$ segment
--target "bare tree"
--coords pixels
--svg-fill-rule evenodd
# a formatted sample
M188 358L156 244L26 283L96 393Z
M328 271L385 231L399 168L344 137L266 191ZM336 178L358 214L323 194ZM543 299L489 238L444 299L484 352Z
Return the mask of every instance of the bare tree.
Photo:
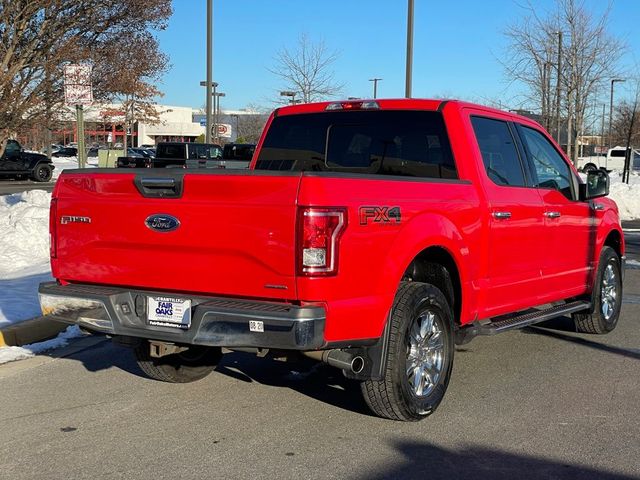
M274 67L267 69L284 82L284 90L293 91L305 103L321 100L338 94L344 86L334 81L334 72L330 69L339 56L338 51L329 51L323 40L313 43L306 34L301 34L298 39L297 44L294 51L284 47L276 54Z
M164 28L171 11L171 0L133 0L122 2L94 0L0 0L0 119L0 155L9 137L35 122L50 124L55 111L60 109L63 100L62 85L62 66L68 63L84 62L93 64L95 77L94 96L99 100L109 99L119 92L116 80L122 63L115 61L119 49L126 45L127 39L149 37L149 29ZM136 79L145 82L146 73L136 68L141 59L162 57L155 42L138 43L142 50L130 50L126 69L138 72Z
M626 146L626 150L625 165L623 173L623 181L629 182L629 174L632 167L633 149L639 145L640 141L640 80L635 80L634 97L629 101L624 101L616 106L616 114L612 126L612 138L615 145L622 145Z
M257 143L261 135L269 115L261 109L253 107L247 109L252 113L249 113L237 116L237 143Z
M552 105L559 101L567 121L568 138L567 153L573 161L577 161L579 147L576 137L584 128L587 109L599 91L604 91L604 85L611 76L616 74L619 62L625 47L622 42L609 34L608 24L609 10L597 17L585 8L583 0L556 0L556 10L544 17L539 16L535 7L530 2L526 8L529 13L519 22L510 26L506 32L509 41L508 54L504 64L507 75L513 80L521 82L528 86L530 100L539 106L545 125L549 129L553 120L558 121L552 112ZM552 86L560 82L561 98ZM563 43L559 43L558 32L562 32ZM559 53L561 65L558 69Z

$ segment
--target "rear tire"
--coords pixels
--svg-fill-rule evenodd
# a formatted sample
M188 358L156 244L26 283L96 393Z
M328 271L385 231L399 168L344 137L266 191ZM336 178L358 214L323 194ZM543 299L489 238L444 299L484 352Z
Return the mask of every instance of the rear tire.
M37 165L32 175L32 179L37 182L48 182L52 177L52 169L49 165L45 164Z
M366 380L360 385L366 403L375 414L384 418L403 421L419 421L434 412L442 400L449 382L454 357L453 318L453 309L440 289L430 284L417 282L403 282L397 291L390 320L389 341L384 376L383 380Z
M597 170L597 166L595 164L591 163L587 163L582 169L582 172L585 173L590 172L588 171L593 171Z
M220 348L214 347L192 346L186 351L158 358L151 357L149 342L143 341L134 348L135 357L140 368L149 377L156 380L172 383L187 383L199 380L207 376L214 370L222 355Z
M614 330L617 324L621 308L623 293L620 260L616 252L611 247L603 246L601 253L594 285L594 292L592 296L594 304L594 313L574 313L573 318L577 331L582 333L605 334Z

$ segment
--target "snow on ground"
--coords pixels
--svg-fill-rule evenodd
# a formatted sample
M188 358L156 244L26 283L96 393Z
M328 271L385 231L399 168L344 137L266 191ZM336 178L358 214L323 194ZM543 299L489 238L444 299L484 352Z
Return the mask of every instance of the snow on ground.
M0 269L0 325L31 318L40 314L37 292L37 285L41 282L51 279L49 260L49 242L48 225L50 193L40 190L26 192L0 197Z
M611 172L610 175L611 182L610 187L610 193L609 197L613 199L617 204L619 209L621 220L625 221L640 218L640 175L634 172L630 176L629 184L622 183L621 174L618 172Z
M74 325L68 327L65 331L61 333L55 338L41 342L25 345L21 347L17 347L13 346L0 348L0 365L4 363L25 359L46 351L66 346L69 339L77 338L83 335L78 326Z
M62 171L66 169L78 169L78 161L77 157L53 157L52 161L55 167L53 174L53 180L57 179ZM98 157L88 157L87 160L87 167L92 168L98 166Z

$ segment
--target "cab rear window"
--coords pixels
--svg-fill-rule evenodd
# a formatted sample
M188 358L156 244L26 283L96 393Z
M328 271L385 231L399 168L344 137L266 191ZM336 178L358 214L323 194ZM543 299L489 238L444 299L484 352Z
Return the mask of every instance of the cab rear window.
M337 172L457 179L457 173L443 118L439 112L410 111L350 111L346 112L327 112L276 117L270 125L256 164L256 170L278 170Z

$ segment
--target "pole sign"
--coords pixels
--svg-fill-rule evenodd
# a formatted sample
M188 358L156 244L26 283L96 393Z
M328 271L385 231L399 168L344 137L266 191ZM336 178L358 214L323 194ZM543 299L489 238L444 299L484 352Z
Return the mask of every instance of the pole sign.
M93 100L92 91L91 78L92 66L83 64L72 64L64 66L64 80L65 102L69 106L80 105L87 106L92 104Z
M217 124L217 136L214 131L213 133L213 129L212 127L212 132L214 137L223 138L229 138L231 137L232 129L230 124Z

